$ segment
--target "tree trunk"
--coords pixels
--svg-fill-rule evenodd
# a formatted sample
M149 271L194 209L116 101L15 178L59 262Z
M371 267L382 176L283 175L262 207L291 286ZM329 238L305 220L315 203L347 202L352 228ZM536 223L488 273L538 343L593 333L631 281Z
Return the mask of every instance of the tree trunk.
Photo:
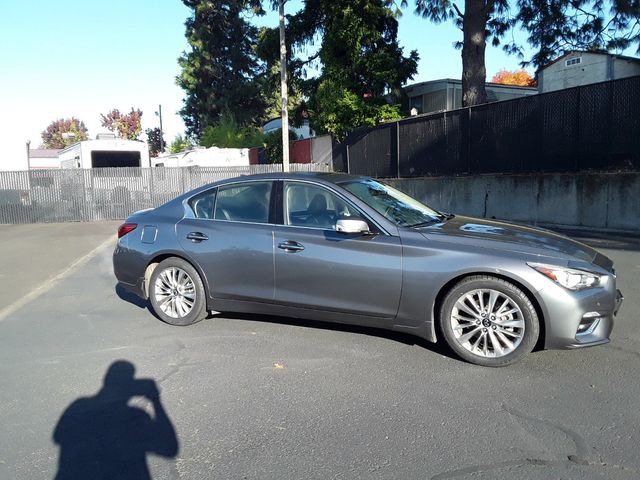
M462 105L466 107L486 103L487 99L485 86L486 76L485 58L486 40L486 27L487 17L485 0L465 0L465 10L463 20L463 38L462 61L463 66L462 81Z

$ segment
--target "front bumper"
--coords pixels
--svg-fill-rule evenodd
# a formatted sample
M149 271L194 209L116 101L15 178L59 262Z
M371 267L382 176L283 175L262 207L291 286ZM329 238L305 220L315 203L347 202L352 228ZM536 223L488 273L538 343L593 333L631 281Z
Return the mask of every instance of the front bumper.
M614 311L614 316L618 316L617 315L622 304L624 300L624 297L619 289L617 289L616 292L616 301L615 299L616 305Z
M623 299L621 292L615 286L615 276L604 276L603 281L599 287L573 292L555 285L543 289L538 292L545 309L545 325L546 329L545 342L545 348L556 349L570 349L586 347L608 343L614 324L614 319L620 309Z

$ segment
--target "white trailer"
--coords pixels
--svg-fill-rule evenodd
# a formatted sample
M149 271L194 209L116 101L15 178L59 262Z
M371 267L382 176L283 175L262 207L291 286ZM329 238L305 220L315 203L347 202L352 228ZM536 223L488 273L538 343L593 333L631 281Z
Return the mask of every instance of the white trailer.
M61 151L58 156L61 168L69 173L59 187L70 195L77 195L76 202L88 205L98 215L102 215L106 218L124 218L130 213L129 208L133 199L139 205L151 205L151 177L140 168L150 168L150 158L146 142L100 137L95 140L81 141Z
M150 167L150 160L148 146L145 142L112 138L108 139L100 138L99 139L82 141L74 144L59 152L58 157L61 168L66 169L80 168L84 169L122 167Z
M165 155L152 159L152 166L157 167L226 167L249 166L249 149L209 147L211 148L197 148L174 154Z

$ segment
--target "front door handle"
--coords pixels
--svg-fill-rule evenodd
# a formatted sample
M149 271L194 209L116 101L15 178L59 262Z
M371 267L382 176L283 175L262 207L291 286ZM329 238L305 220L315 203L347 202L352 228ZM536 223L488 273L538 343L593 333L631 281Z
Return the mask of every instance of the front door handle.
M191 232L187 234L186 238L194 242L200 242L208 240L208 236L207 235L200 232Z
M306 248L303 245L297 242L293 241L286 241L278 244L278 248L282 249L288 252L297 252L302 251Z

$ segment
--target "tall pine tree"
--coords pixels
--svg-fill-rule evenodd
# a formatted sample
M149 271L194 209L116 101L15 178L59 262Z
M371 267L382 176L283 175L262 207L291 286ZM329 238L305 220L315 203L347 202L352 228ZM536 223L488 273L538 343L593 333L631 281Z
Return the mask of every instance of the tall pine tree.
M262 70L255 54L255 48L257 29L247 21L246 15L261 12L259 2L247 0L212 1L208 0L183 0L184 4L192 10L192 15L186 20L186 36L191 49L181 56L178 61L182 70L177 79L177 84L184 89L186 94L183 107L180 112L186 126L188 135L199 137L207 127L216 124L223 114L229 114L241 125L253 123L262 117L265 107L258 80Z
M506 33L514 27L520 27L528 33L528 42L535 52L530 59L524 59L522 46L512 40L502 45L505 52L517 54L524 60L520 65L541 67L570 50L618 51L635 45L640 50L640 4L638 0L459 0L414 0L415 13L436 23L452 20L462 31L462 41L458 44L462 49L462 78L463 106L471 106L486 102L485 82L486 78L485 53L488 42L495 47L499 46ZM410 0L401 0L402 6L407 6Z
M529 35L528 42L536 51L530 60L522 63L541 67L570 50L607 51L619 52L625 49L636 46L636 53L640 53L640 2L636 0L517 0L518 22Z
M401 88L417 71L418 54L415 50L405 57L397 39L398 27L397 12L392 6L394 2L389 0L307 0L299 13L291 17L288 37L293 44L301 47L321 37L321 43L317 57L320 63L320 74L300 84L307 101L303 108L308 108L312 126L318 133L330 133L339 138L343 137L347 132L360 126L370 125L400 117ZM305 68L305 61L295 60L291 64L300 70Z

